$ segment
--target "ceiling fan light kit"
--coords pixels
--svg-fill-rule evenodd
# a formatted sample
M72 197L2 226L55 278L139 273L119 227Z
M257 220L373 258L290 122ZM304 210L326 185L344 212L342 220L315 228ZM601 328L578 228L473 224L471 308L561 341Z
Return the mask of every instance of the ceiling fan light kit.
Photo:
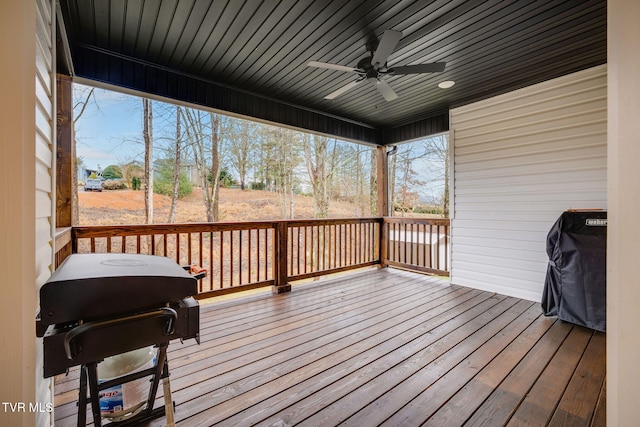
M443 72L447 63L441 62L402 66L391 68L386 66L388 58L393 52L402 37L402 32L393 30L386 30L380 39L378 43L370 43L366 45L370 55L361 59L358 63L356 68L336 64L314 61L310 61L307 65L313 67L345 72L357 73L358 78L324 97L324 99L331 100L343 94L358 85L365 80L369 81L387 101L396 100L398 96L388 83L380 77L391 75L397 76L402 75Z

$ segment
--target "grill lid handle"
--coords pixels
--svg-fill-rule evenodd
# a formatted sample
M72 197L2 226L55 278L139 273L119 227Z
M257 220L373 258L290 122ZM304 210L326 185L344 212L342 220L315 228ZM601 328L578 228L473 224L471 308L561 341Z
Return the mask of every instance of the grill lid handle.
M167 324L165 330L165 335L172 335L175 331L175 325L177 318L177 313L173 308L164 307L157 310L139 314L119 318L103 321L88 322L75 327L65 334L64 341L64 347L66 355L69 360L75 359L78 355L78 350L71 343L83 334L97 329L115 326L142 320L154 318L167 318Z

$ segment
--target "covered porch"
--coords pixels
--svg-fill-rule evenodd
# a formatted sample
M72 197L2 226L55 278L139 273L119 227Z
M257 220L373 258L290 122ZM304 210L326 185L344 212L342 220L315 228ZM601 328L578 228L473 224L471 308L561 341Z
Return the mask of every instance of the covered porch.
M269 292L216 303L203 301L201 320L202 343L172 343L169 348L172 392L177 425L266 426L319 425L373 426L378 425L450 425L605 426L605 334L543 316L538 303L449 284L447 280L401 270L374 268L335 278L294 286L290 293L272 296ZM56 426L76 425L78 369L55 379ZM164 425L162 419L150 425Z
M542 317L537 303L453 284L412 272L375 268L396 263L419 271L442 270L437 264L415 264L407 240L392 247L384 243L384 216L370 219L378 245L353 264L318 263L322 251L290 246L294 240L306 244L308 235L278 224L260 225L282 239L272 240L265 276L241 276L229 287L283 287L295 275L322 276L334 269L372 268L347 277L299 285L283 295L263 295L207 305L202 315L203 345L172 345L170 356L178 418L181 425L230 424L233 419L264 425L323 424L474 424L605 425L605 393L610 425L632 425L636 421L639 346L634 327L638 319L637 255L638 155L637 25L638 6L622 2L521 2L383 2L369 15L363 2L320 1L309 10L281 8L274 16L287 13L287 20L267 19L267 34L281 23L296 34L304 26L306 45L292 35L269 44L264 32L254 36L271 50L251 49L243 29L256 28L264 14L244 11L234 2L221 2L226 18L237 16L248 25L239 27L233 18L207 29L215 45L207 44L206 58L165 56L184 45L200 47L188 17L203 17L194 6L209 2L162 2L162 9L126 8L119 2L41 1L3 6L3 51L14 66L5 68L2 137L7 151L3 157L3 201L9 214L3 216L3 300L12 302L2 315L4 324L19 324L12 345L2 357L3 402L47 402L55 394L54 414L3 414L11 424L73 425L75 372L51 385L41 374L43 348L32 332L38 290L65 256L81 249L77 241L95 231L72 228L70 178L72 166L69 84L73 80L183 103L379 146L378 171L385 171L386 146L451 129L465 118L450 112L528 86L600 65L604 107L598 109L599 136L607 143L603 152L573 158L591 160L607 178L596 186L610 211L607 361L604 335ZM305 67L307 59L350 65L363 55L362 42L395 26L410 35L399 47L398 64L446 59L458 83L451 96L432 90L433 78L416 78L395 85L403 101L392 106L368 99L378 93L369 87L337 102L321 101L327 93L349 82ZM87 251L125 251L131 244L138 252L150 240L149 251L168 247L167 242L191 232L150 226L141 230L100 230ZM491 281L491 272L479 271L482 261L466 258L457 271L483 277L482 286ZM495 164L477 164L477 141L469 140L471 169L494 172ZM501 204L490 192L464 202ZM250 317L258 334L239 326L239 313ZM208 239L199 234L184 241L191 260L193 243ZM509 166L509 157L492 159L495 148L486 149L488 159ZM526 113L511 118L526 127L532 119ZM243 229L230 232L238 237L262 234ZM503 275L501 289L520 289ZM504 242L508 230L488 238ZM138 46L116 38L133 35ZM251 7L266 7L269 2L245 2ZM470 208L471 220L485 219ZM415 251L417 260L427 259L424 251ZM170 28L174 15L183 25ZM482 128L471 137L491 134ZM214 293L228 293L223 283ZM383 309L394 315L382 321ZM380 215L389 208L381 201ZM313 254L302 262L300 253ZM514 105L529 107L517 98ZM479 238L468 233L466 242ZM582 111L567 113L580 118Z

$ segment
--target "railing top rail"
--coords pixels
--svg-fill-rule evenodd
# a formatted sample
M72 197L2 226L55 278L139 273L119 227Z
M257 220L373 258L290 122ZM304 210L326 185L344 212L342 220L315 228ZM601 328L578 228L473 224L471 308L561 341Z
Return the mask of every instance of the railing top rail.
M450 219L434 218L417 218L395 217L384 217L383 220L386 223L414 224L437 225L450 225Z
M382 217L368 217L366 218L338 218L316 219L304 219L282 220L279 222L286 222L289 226L293 226L322 225L345 224L373 223L382 223Z
M363 223L372 223L381 222L383 218L375 217L369 218L352 218L318 219L282 220L268 221L251 221L204 223L158 224L103 225L73 226L73 231L76 238L122 236L132 236L142 234L147 235L206 232L265 229L275 228L280 223L286 223L290 226L325 225L338 224Z
M202 232L210 232L236 230L272 229L276 227L278 221L254 221L252 222L235 222L213 223L192 223L170 224L149 224L115 225L117 226L104 225L76 226L72 228L76 238L91 237L107 237L115 235L122 236L126 236L143 234L147 235L160 234L168 234Z

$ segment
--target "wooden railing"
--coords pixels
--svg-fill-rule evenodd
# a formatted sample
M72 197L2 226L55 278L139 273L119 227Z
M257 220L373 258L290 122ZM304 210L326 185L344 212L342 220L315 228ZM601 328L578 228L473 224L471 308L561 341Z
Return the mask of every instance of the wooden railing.
M182 265L196 264L207 270L207 277L199 282L199 293L203 297L273 285L278 286L285 285L291 280L297 280L380 263L379 243L381 218L365 219L270 221L225 223L165 224L117 226L85 226L72 228L73 253L134 253L167 256Z
M437 220L387 218L359 218L353 219L297 220L220 223L203 223L73 227L70 233L70 247L74 253L132 253L167 256L182 265L196 264L207 270L207 277L199 281L199 296L205 297L268 286L283 286L292 281L310 278L378 264L396 266L431 273L448 275L449 220Z
M56 251L54 255L54 265L56 269L72 252L72 228L70 227L56 229L54 245Z
M287 257L288 262L287 275L289 280L296 280L318 276L376 264L380 264L380 230L381 218L368 218L366 219L339 219L287 221Z
M431 219L390 217L384 218L383 229L383 262L388 265L415 270L438 275L449 276L450 219Z

